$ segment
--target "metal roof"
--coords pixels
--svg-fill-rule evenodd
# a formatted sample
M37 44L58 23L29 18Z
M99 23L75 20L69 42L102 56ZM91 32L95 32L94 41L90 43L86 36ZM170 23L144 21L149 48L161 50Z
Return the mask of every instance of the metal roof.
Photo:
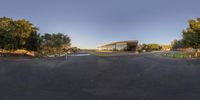
M125 41L120 41L114 42L107 44L99 46L98 48L101 47L112 45L119 44L117 43L122 43L135 44L137 45L138 41L136 40L127 40Z

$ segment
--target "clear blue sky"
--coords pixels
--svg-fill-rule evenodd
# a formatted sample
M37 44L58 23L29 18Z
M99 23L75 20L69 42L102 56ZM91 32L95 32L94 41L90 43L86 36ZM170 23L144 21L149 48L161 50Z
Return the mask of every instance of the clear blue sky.
M36 26L40 28L40 33L45 33L60 32L68 34L71 37L73 45L83 48L95 48L99 45L113 41L128 40L139 40L140 43L152 43L167 44L171 42L172 40L181 38L181 33L182 29L186 28L188 24L188 19L200 17L200 0L0 0L0 16L5 16L10 17L14 19L20 19L24 18L32 22Z

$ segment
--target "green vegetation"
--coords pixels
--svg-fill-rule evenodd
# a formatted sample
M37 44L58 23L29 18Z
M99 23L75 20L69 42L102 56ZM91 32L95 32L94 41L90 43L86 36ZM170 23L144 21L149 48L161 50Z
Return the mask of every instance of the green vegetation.
M112 56L116 55L115 52L100 52L92 51L88 51L89 54L97 56Z
M26 42L25 48L28 50L33 51L37 51L41 48L40 47L42 40L39 33L38 35L36 32L32 32L28 38Z
M200 18L197 18L197 20L189 20L189 27L185 30L183 30L183 43L186 45L184 46L191 47L197 49L199 49L200 47Z
M38 28L33 26L33 24L28 21L23 19L21 20L14 20L10 18L4 17L2 18L0 18L0 48L5 50L9 50L24 49L24 48L28 50L31 48L27 47L27 45L35 45L33 44L27 44L30 43L29 40L29 39L32 34L37 34ZM36 50L39 48L37 47L33 48L32 49Z
M39 29L40 28L35 27L33 24L28 21L24 19L16 20L11 19L13 18L3 17L1 18L0 19L0 53L2 54L11 54L15 53L16 50L21 50L34 51L38 53L36 54L47 55L59 55L67 52L70 50L78 50L76 49L71 49L71 38L66 35L62 33L54 33L52 34L46 33L43 35L42 36L38 33Z
M60 54L67 53L67 52L70 48L70 44L71 46L70 41L71 41L69 37L68 36L61 33L56 33L58 34L52 33L54 34L45 33L44 36L40 37L42 38L42 45L41 43L42 51L43 51L42 54L49 55L59 55L60 57Z
M195 57L200 56L199 54L200 48L200 18L195 19L197 20L189 20L189 27L183 30L182 33L182 39L180 40L175 40L172 42L172 46L173 50L180 50L185 51L190 48L193 48L189 50L196 49L196 51L195 56L197 56ZM190 51L193 52L194 54L194 51ZM179 55L178 53L177 55Z
M83 50L86 52L90 54L90 55L99 56L101 57L102 55L102 57L107 56L118 56L131 55L137 55L132 52L123 52L109 51L105 51L101 52L103 51L89 50Z
M184 52L167 52L166 54L166 52L161 55L165 57L176 58L193 58L194 57L194 53Z
M159 44L149 44L149 50L153 51L154 50L161 50L161 46L160 48Z
M172 49L175 50L182 48L186 48L186 47L182 40L174 40L172 43Z
M181 40L177 40L173 41L172 46L173 44L173 49L175 50L179 48L190 48L199 49L200 47L200 18L195 19L197 20L189 20L189 26L188 28L183 30L182 34L183 38Z
M160 45L158 44L153 43L151 44L144 44L138 45L137 50L138 52L147 51L147 52L152 51L157 51L162 49Z

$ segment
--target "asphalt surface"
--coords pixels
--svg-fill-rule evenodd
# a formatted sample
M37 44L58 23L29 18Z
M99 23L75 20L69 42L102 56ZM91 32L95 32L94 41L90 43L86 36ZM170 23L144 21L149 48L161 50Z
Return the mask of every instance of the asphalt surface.
M69 57L66 62L65 57L57 59L38 59L28 60L24 59L14 60L0 60L0 100L200 100L200 60L176 59L164 58L150 54L148 55L140 55L134 56L134 55L115 57L82 56L74 57Z

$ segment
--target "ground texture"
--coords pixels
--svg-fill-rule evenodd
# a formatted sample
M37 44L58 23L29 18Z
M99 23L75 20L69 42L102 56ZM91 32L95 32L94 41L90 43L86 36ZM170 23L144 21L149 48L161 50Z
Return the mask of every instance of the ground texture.
M116 56L108 57L91 56L75 57L69 57L66 62L65 57L61 58L53 59L35 59L31 60L23 59L14 60L2 59L0 61L0 100L200 100L200 60L177 59L165 58L160 57L153 54L149 54L147 55L131 55L115 57Z

